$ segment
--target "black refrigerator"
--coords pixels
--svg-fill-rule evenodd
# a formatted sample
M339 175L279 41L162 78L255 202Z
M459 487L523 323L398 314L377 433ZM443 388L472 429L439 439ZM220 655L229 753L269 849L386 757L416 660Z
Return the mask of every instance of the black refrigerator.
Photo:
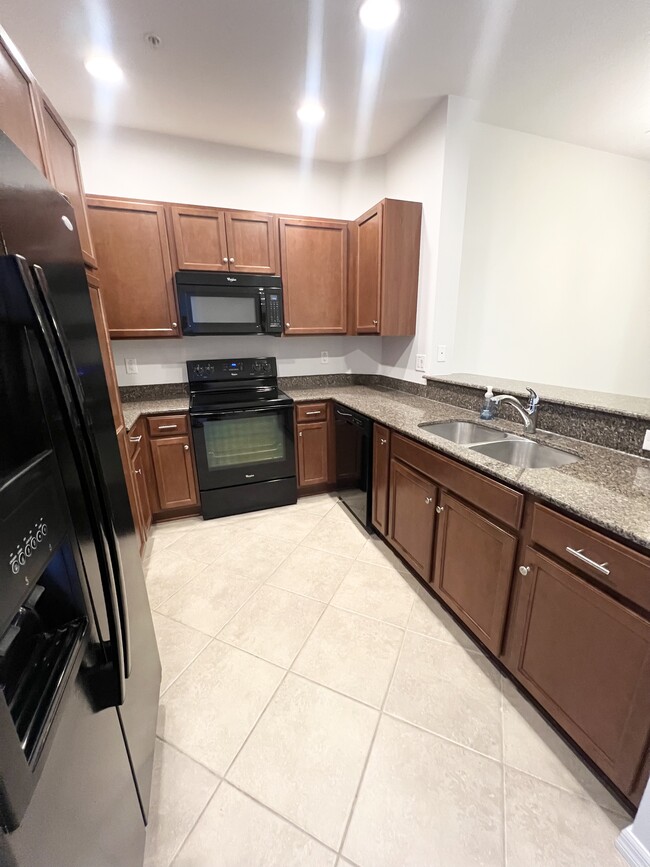
M160 676L160 662L115 432L73 210L4 134L0 133L0 864L4 867L128 867L142 864L151 783Z

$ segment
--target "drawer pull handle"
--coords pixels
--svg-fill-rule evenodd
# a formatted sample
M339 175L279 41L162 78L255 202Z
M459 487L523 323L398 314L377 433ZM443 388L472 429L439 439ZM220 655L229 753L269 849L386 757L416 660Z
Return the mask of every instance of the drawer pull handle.
M129 438L131 442L138 443L142 440L142 435L138 435L140 436L134 436L136 437L130 436Z
M525 576L529 574L531 570L531 567L523 565L519 567L519 573L523 576Z
M380 438L380 445L384 446L387 442L388 441L384 438Z
M584 554L584 549L574 549L568 546L567 546L565 550L582 562L590 566L605 575L610 575L610 570L607 568L608 564L607 562L599 564L592 560Z
M255 474L245 474L245 478L250 479L254 478L255 476Z
M179 426L176 424L163 424L165 425L160 425L158 426L158 430L176 429Z
M443 513L444 511L444 506L440 506L440 505L436 507L436 513L439 514Z
M306 410L305 415L320 415L322 412L322 410L315 410L313 411L307 411Z

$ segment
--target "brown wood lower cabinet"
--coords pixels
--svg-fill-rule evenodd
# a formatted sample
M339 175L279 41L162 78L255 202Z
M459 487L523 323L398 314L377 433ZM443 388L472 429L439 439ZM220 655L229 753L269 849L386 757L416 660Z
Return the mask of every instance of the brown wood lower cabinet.
M329 478L329 445L328 424L327 420L297 424L297 475L298 487L302 489L307 488L327 485Z
M519 586L510 626L507 662L517 678L577 743L624 793L632 794L648 747L648 721L650 717L650 623L592 585L578 574L560 566L549 558L529 548L526 552L524 568L529 570L525 576L518 576Z
M373 458L372 519L373 525L382 533L387 535L388 527L389 476L390 470L390 432L388 428L375 423L373 429Z
M436 542L433 584L440 596L495 654L500 654L517 547L518 538L443 490L437 510L439 517Z
M134 527L140 542L140 552L142 553L147 536L143 529L143 524L139 501L137 484L136 484L131 455L133 451L129 449L128 436L126 430L123 426L116 431L125 479L126 487L133 520Z
M198 502L190 440L186 434L178 436L166 436L151 438L150 445L160 512L197 506Z
M421 577L428 581L430 576L436 515L435 509L438 489L433 482L396 460L392 460L390 470L390 494L389 539L396 549Z
M147 485L147 478L145 472L145 461L142 447L139 444L131 460L132 468L134 475L140 513L140 524L139 531L141 536L142 544L146 542L152 522L152 510Z

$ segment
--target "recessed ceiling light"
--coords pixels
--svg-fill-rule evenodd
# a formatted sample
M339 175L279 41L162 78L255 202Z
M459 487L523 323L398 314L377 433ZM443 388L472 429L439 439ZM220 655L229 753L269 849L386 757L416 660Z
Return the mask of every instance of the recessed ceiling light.
M365 0L359 11L359 16L363 26L370 30L382 30L390 28L396 21L400 12L400 6L398 0Z
M95 54L88 57L84 64L87 71L95 78L103 82L116 84L121 82L124 77L122 69L110 55Z
M302 124L315 126L320 124L324 120L325 112L323 107L317 100L307 99L302 104L297 111L297 115Z

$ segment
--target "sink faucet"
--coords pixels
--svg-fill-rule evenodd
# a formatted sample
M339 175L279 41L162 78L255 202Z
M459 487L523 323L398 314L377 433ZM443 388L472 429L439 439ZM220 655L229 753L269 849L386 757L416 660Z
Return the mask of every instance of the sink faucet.
M521 415L526 433L535 433L537 424L537 412L540 399L536 392L532 388L526 387L529 394L528 406L524 407L517 397L507 394L502 394L492 397L491 400L494 410L494 414L497 415L499 407L502 403L510 405Z

